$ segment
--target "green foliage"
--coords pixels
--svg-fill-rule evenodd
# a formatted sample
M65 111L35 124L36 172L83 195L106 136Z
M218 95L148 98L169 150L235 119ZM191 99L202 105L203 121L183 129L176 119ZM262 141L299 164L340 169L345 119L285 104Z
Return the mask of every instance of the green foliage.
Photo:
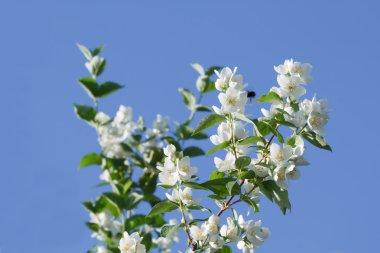
M97 113L97 111L93 108L91 106L74 104L74 106L75 112L78 117L79 118L88 122L94 122L95 117Z
M102 157L98 154L94 153L90 153L82 157L81 162L80 160L79 168L81 168L92 165L100 165L102 162Z
M227 119L223 116L216 114L211 114L209 115L208 115L199 122L193 133L193 135L194 135L201 132L202 131L209 128L226 120Z
M227 141L225 142L224 142L215 146L206 153L206 155L208 155L212 154L217 151L223 149L227 148L230 144L230 143L231 142Z
M274 181L264 181L259 185L260 189L260 190L267 198L273 202L274 201L280 208L283 214L287 214L286 213L287 210L291 210L291 205L288 196L288 191L280 188Z
M239 170L244 168L251 164L251 158L247 156L243 156L239 157L235 162L235 165L238 170L239 168Z
M261 103L263 102L274 103L278 102L282 102L282 101L281 97L276 93L274 92L270 92L267 94L265 94L261 96L256 100Z
M159 203L158 203L154 206L153 207L150 211L147 216L152 216L161 214L175 210L179 208L179 207L176 203L169 201L164 201Z
M225 245L225 246L222 247L222 248L215 251L213 252L216 253L231 253L233 252L231 247Z
M162 237L165 237L171 233L177 230L184 225L182 224L178 224L174 225L166 225L162 226L161 231L160 233Z
M95 79L88 77L86 77L79 80L79 84L82 86L89 96L93 99L103 98L112 93L122 88L123 88L123 86L114 82L105 82L100 85L99 85Z
M306 139L309 142L315 146L319 148L327 150L332 151L331 147L330 147L322 136L320 136L313 132L309 131L306 131L302 133L302 137Z
M185 148L183 151L183 155L186 156L193 157L197 156L201 156L205 154L203 150L198 147L194 146L192 146Z

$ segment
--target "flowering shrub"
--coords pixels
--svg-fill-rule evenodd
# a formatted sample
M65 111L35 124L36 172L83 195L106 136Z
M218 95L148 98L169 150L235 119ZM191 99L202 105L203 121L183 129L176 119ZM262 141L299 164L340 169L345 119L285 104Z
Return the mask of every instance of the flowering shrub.
M244 252L252 252L270 236L269 229L262 226L262 222L248 217L260 211L259 204L262 195L279 206L284 215L291 207L288 197L288 183L300 177L300 167L310 164L304 159L305 141L321 149L332 150L323 137L329 116L327 100L317 100L315 95L312 100L300 98L306 93L306 85L311 82L311 65L289 60L276 67L278 87L272 87L268 93L261 96L255 101L270 104L269 108L261 108L262 116L253 119L246 108L255 92L248 91L241 75L227 67L211 67L206 70L199 64L192 65L199 75L195 85L200 95L198 100L190 90L178 89L189 112L188 120L176 124L174 128L167 117L158 114L151 127L146 126L143 117L134 120L132 108L121 105L114 118L98 110L98 100L120 89L122 85L112 82L99 82L98 78L105 69L106 60L99 55L103 48L90 50L79 44L80 49L87 59L86 66L91 76L80 79L79 83L94 101L94 106L74 105L77 116L96 130L102 152L86 154L80 162L80 168L91 165L99 165L102 169L100 176L101 186L110 186L97 199L84 202L84 206L90 213L90 221L86 224L100 243L88 252L104 253L108 252L139 253L155 251L170 252L173 243L179 243L178 232L183 230L188 241L182 245L187 252L232 252L231 244ZM198 168L191 166L193 157L206 155L205 159L210 159L212 153L224 150L224 157L214 157L215 169L209 171L209 180L202 182L197 175ZM220 105L209 107L201 104L203 95L217 91ZM194 142L209 138L214 147L206 153L199 147L185 145L190 138ZM181 218L179 222L174 219L166 220L164 214L178 209ZM246 205L250 211L244 216L238 214L234 206L239 204ZM193 198L193 190L203 191L211 201ZM192 128L195 114L201 112L208 114ZM204 131L217 125L216 134L209 137ZM158 195L157 186L165 190L165 194ZM140 207L144 202L150 206L148 210ZM232 210L228 216L226 210Z

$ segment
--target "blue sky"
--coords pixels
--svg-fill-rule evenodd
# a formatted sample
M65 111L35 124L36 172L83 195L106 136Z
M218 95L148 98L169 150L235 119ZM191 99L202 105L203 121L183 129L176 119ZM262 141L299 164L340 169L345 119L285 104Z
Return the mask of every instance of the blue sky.
M198 62L204 65L218 65L237 66L251 87L259 93L267 91L275 82L274 66L289 57L314 64L314 82L308 86L308 94L329 99L332 110L327 137L335 152L329 153L309 147L307 156L312 165L305 168L301 179L291 185L290 194L293 205L292 213L284 217L275 206L264 202L260 217L272 232L271 238L256 252L313 253L338 253L375 252L380 235L378 181L380 174L377 159L379 155L379 110L378 101L380 86L378 75L380 53L379 14L380 4L376 1L220 1L80 1L3 1L0 8L1 52L0 68L1 80L0 104L2 109L2 122L0 129L3 134L1 147L2 161L0 195L2 201L0 215L0 253L34 252L39 253L84 252L95 243L83 223L89 218L79 202L96 196L99 170L91 169L78 172L77 167L81 155L99 150L94 132L73 115L72 102L91 103L75 80L87 74L83 65L84 59L75 46L76 41L90 46L107 45L104 54L109 63L104 77L126 85L125 89L101 102L100 107L112 114L120 103L133 106L135 115L144 115L149 123L157 113L168 115L174 120L183 120L185 108L177 109L181 99L177 92L178 87L194 88L196 74L190 67L190 63ZM201 170L201 175L207 175L204 158L194 161Z

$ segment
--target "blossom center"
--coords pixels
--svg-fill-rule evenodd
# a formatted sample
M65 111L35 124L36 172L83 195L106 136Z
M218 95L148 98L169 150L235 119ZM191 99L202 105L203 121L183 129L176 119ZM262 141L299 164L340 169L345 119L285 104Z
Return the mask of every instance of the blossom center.
M226 100L227 104L234 105L238 102L237 101L236 97L232 96L227 96Z

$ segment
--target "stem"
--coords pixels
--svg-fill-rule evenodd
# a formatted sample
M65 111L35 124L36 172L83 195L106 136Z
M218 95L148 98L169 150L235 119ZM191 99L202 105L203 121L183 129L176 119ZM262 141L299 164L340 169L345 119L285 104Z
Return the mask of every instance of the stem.
M188 228L187 221L185 216L183 204L181 200L179 200L181 215L182 213L182 222L184 225L184 230L187 236L188 241L191 246L191 247L194 251L194 247L196 250L196 244L193 244L193 239L192 239Z
M235 195L233 195L229 197L229 198L225 203L223 207L221 207L221 208L217 214L217 216L221 216L222 215L224 211L228 210L231 206L241 201L241 199L235 201L231 203L232 200L234 199ZM265 148L268 149L269 146L273 140L275 136L275 134L273 134L269 140ZM240 187L244 184L245 180L243 177L240 182L239 187ZM246 195L249 195L257 186L256 184ZM260 164L265 158L265 156L263 156L259 162ZM279 125L277 125L275 129L277 130L279 127ZM235 149L234 147L233 145L233 149ZM237 159L236 155L235 158ZM234 144L234 141L233 142Z

